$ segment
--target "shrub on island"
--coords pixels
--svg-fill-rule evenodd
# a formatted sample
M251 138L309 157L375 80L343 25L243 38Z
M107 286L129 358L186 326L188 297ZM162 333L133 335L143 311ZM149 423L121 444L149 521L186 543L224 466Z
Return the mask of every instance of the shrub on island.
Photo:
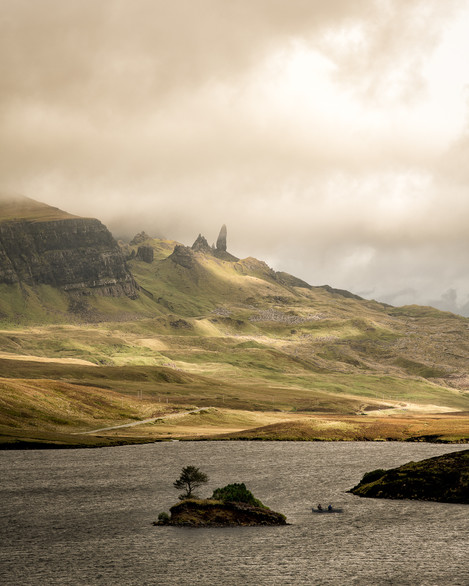
M184 488L186 492L178 496L181 502L170 508L170 515L164 512L160 513L156 525L164 525L198 527L256 526L269 525L286 525L286 517L279 513L272 511L267 507L249 491L244 483L233 483L221 488L217 488L210 499L195 498L193 493L194 483L199 485L207 482L208 478L196 467L185 467L180 478L174 483L174 487L179 489Z
M225 502L230 502L245 503L257 507L268 509L261 501L254 497L251 491L247 489L245 483L232 483L234 484L229 484L222 488L219 488L214 491L211 498L214 500Z

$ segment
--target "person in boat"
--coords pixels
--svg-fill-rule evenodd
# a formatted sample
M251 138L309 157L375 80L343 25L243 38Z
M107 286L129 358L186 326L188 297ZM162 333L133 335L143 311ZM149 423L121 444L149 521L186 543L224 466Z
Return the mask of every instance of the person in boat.
M332 505L330 503L328 506L328 511L332 511L333 509Z
M317 510L320 511L324 510L323 509L321 504L318 504L317 506Z

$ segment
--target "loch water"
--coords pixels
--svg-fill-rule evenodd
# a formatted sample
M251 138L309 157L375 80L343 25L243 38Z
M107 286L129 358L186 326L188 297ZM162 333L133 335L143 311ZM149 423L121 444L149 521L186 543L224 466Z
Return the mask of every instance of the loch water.
M411 501L362 499L345 492L359 481L365 472L378 468L389 468L468 447L418 443L324 442L165 442L145 445L95 449L10 451L0 452L0 581L4 586L53 585L120 585L316 585L469 585L469 506ZM213 489L231 482L244 482L268 507L286 514L290 525L284 527L224 528L198 529L153 526L151 521L177 501L177 492L171 485L184 465L196 465L209 475L209 483L200 493L208 497ZM319 503L343 508L342 514L312 514L311 508Z

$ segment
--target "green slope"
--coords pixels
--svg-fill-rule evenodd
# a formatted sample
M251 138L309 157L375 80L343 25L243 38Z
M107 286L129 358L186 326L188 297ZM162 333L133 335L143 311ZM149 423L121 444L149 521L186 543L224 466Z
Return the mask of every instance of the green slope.
M174 241L148 238L136 244L123 244L123 251L140 289L138 299L86 296L78 300L53 287L0 286L0 375L5 379L52 380L103 387L124 395L144 393L152 400L162 396L176 404L212 405L230 408L324 413L363 414L376 410L469 411L469 319L431 308L413 307L396 308L327 287L314 287L286 273L278 273L254 258L229 260L183 247ZM153 247L153 262L140 261L136 255L140 245ZM65 363L68 359L88 361L89 366Z
M21 220L32 221L52 221L78 217L62 210L20 195L0 194L0 222Z

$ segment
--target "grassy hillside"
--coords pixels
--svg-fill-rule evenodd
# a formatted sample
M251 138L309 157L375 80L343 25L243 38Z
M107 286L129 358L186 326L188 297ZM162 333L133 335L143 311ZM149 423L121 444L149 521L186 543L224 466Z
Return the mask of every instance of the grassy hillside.
M194 407L215 407L210 424L206 414L189 418L190 424L168 422L103 433L110 436L153 438L201 436L197 429L209 437L233 432L239 437L298 439L403 439L429 437L462 442L469 437L468 419L457 414L469 411L469 319L424 307L395 308L326 287L313 287L285 273L277 273L258 259L227 260L178 246L174 241L149 238L139 243L122 247L140 289L139 299L86 296L78 298L51 287L0 286L0 393L3 428L28 433L65 433L67 429L90 429L147 418L147 414ZM135 257L141 244L153 247L154 261L149 263Z
M20 195L16 195L0 194L0 222L17 220L36 221L51 221L77 217L59 209Z
M362 418L333 415L291 419L283 422L266 425L241 431L230 432L220 435L216 439L277 440L300 441L424 441L462 443L468 442L469 418L469 411L457 417L453 415L424 415L384 417L371 416Z

